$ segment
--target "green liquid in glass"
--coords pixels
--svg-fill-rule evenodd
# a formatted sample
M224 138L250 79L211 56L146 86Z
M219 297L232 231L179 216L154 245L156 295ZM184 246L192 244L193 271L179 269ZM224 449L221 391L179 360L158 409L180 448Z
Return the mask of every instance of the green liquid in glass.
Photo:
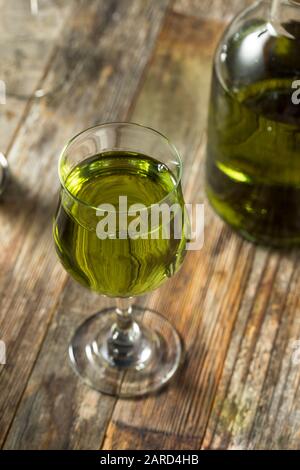
M147 207L160 202L163 198L165 203L180 204L183 211L183 199L180 185L176 185L176 180L166 165L145 155L129 152L114 151L103 153L83 161L72 170L65 181L65 188L61 192L61 198L54 226L54 236L57 252L66 270L78 281L85 286L99 293L113 297L124 297L141 295L158 287L178 270L184 258L186 241L183 232L181 240L173 237L173 223L170 224L171 239L164 239L162 235L163 226L156 227L159 239L151 239L150 224L148 238L124 239L99 239L96 232L97 223L101 220L92 207L96 208L101 204L111 204L118 210L119 196L127 196L128 207L139 202Z

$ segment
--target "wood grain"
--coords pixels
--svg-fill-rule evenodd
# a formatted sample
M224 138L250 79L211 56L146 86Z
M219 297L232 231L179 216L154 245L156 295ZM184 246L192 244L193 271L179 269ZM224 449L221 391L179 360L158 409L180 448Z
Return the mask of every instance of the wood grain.
M180 0L155 2L142 0L81 0L69 19L45 78L47 84L64 81L57 93L40 102L31 102L21 111L24 118L11 139L9 158L13 172L13 180L0 207L1 239L0 265L1 269L0 336L8 344L8 364L0 369L0 440L5 449L100 449L206 449L271 448L295 449L300 447L300 368L295 361L295 340L300 340L299 252L281 252L255 247L235 235L211 210L205 198L204 183L205 136L213 51L225 24L219 22L244 6L245 2ZM181 271L161 289L142 301L166 315L182 334L187 352L185 365L175 380L158 394L139 400L119 400L101 395L83 385L70 369L67 356L67 344L76 326L93 312L108 303L69 280L54 256L51 238L51 215L54 211L57 187L56 163L59 151L67 139L79 130L102 120L130 119L159 129L175 143L183 156L185 197L188 202L205 202L205 245L201 251L189 253Z
M28 114L30 95L35 91L44 75L52 56L53 51L58 45L60 41L65 22L70 14L75 0L64 2L60 0L55 4L59 7L56 14L50 14L47 21L42 21L43 29L36 27L42 23L35 17L32 17L25 12L29 9L29 1L26 5L23 1L24 11L23 17L20 12L17 20L15 15L16 11L17 3L0 0L0 9L1 13L0 22L0 31L1 29L0 42L1 57L0 66L0 80L5 81L5 104L0 104L0 151L6 154L9 150L24 118ZM37 80L33 81L30 67L22 68L22 64L18 63L16 56L20 54L19 48L22 43L26 51L27 57L35 54L35 61L34 65L35 71L34 76ZM22 83L29 95L23 99L10 95L10 77L15 81L17 76L22 92ZM37 51L36 49L32 50L38 37L43 42L43 46ZM27 41L19 37L20 34L27 35ZM24 31L24 19L26 17L26 30ZM22 71L16 70L17 65ZM15 51L16 57L11 53ZM35 52L39 53L38 57Z
M298 429L300 424L298 400L300 371L299 365L293 364L293 340L298 339L300 335L299 328L299 257L296 252L288 255L257 250L253 264L251 277L240 309L214 406L203 444L204 448L240 448L295 449L299 448L300 442Z
M174 384L159 395L137 402L119 401L115 408L104 445L105 449L133 448L146 449L190 449L199 447L204 434L225 358L235 320L249 271L254 250L249 244L244 243L227 229L207 207L206 216L207 229L205 246L201 252L190 253L179 275L156 293L149 300L150 306L165 314L177 327L184 337L188 353L186 366ZM143 88L131 118L161 129L174 139L183 155L187 180L186 196L191 201L202 202L204 197L203 168L206 114L212 55L220 31L219 24L171 14L167 19ZM160 98L155 101L155 89Z
M178 277L151 298L150 304L169 317L185 338L188 355L186 366L175 383L157 397L150 397L144 402L117 402L104 445L104 449L158 449L229 448L299 448L299 433L295 432L300 423L297 403L294 399L298 392L299 367L291 366L291 339L299 337L299 310L297 257L295 253L279 253L255 247L237 237L219 221L206 204L206 241L203 250L189 257ZM161 36L153 62L133 116L150 125L166 129L181 145L188 181L187 192L194 201L203 199L203 164L205 153L204 123L206 114L200 110L208 93L208 81L200 87L192 86L189 75L197 76L203 66L203 55L209 57L211 50L205 41L213 24L174 16L169 17ZM198 138L192 131L188 134L185 126L173 125L166 117L170 114L170 103L184 122L189 111L193 117L193 128L199 131ZM194 98L193 107L185 98L186 107L178 105L177 98L187 88ZM159 87L161 96L157 112L153 91ZM198 141L198 150L190 155L189 151L195 146ZM281 357L285 365L281 366Z
M233 16L242 11L246 7L256 2L253 0L175 0L174 7L174 11L186 15L191 15L200 18L223 20L229 20L233 18Z
M82 440L84 445L90 441L83 423L78 424L77 410L81 405L82 416L89 416L89 391L86 401L82 400L83 390L73 396L79 401L76 406L70 398L79 381L73 374L70 383L60 380L63 361L67 361L64 331L54 333L40 357L41 365L34 370L45 372L33 376L29 383L22 401L23 394L52 317L57 311L67 276L55 257L51 233L51 218L54 212L58 188L56 164L59 152L67 139L83 128L105 120L124 119L134 95L151 51L168 1L158 2L133 0L100 2L94 1L80 1L66 29L63 48L59 48L51 68L55 70L48 80L59 79L62 61L67 62L71 73L71 79L54 95L46 100L33 103L10 151L9 158L13 174L13 181L1 206L1 238L2 248L0 257L1 269L1 299L0 322L1 337L7 344L8 364L1 369L0 419L0 440L4 442L19 404L19 413L5 443L7 448L66 447ZM45 434L41 433L39 426L41 415L45 417ZM69 305L64 303L63 313L72 320ZM70 412L64 421L61 412L68 404ZM83 298L76 306L79 311L88 305ZM105 428L99 427L99 434L93 437L100 441ZM73 428L78 431L73 441L69 433ZM107 402L98 395L98 399L106 410ZM135 24L140 24L141 32L136 34ZM68 324L68 334L72 333L72 325ZM48 345L53 344L54 357ZM56 335L62 340L56 345ZM20 414L24 419L19 427ZM91 425L90 434L96 429ZM61 416L62 422L55 422ZM64 423L63 432L60 427Z

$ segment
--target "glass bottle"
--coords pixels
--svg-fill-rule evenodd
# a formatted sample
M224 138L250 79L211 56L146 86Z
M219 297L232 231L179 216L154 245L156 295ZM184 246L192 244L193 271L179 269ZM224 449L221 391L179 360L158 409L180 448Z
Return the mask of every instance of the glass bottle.
M214 209L222 218L247 239L254 242L281 247L300 244L300 0L265 0L256 2L237 16L229 26L219 44L215 55L209 115L206 169L206 184L208 197Z

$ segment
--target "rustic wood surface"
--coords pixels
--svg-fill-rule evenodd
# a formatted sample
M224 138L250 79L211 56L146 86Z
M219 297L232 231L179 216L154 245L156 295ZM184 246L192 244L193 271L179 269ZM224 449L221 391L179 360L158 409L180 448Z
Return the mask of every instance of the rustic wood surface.
M99 394L83 385L73 373L68 363L67 344L76 326L95 311L109 303L79 286L66 275L54 254L51 226L58 190L57 161L59 152L68 138L81 129L107 120L130 120L158 128L173 140L183 156L185 167L185 195L188 202L205 201L203 186L203 166L205 154L205 129L213 51L229 17L250 1L154 0L74 0L64 18L64 24L41 78L45 87L63 83L54 94L39 100L22 100L8 97L6 106L0 105L0 151L7 153L12 175L11 182L0 204L1 247L0 258L0 338L7 343L7 364L0 367L0 444L5 449L190 449L275 448L292 449L300 447L300 365L292 364L293 342L300 339L299 252L282 253L255 247L232 233L211 210L206 201L206 238L203 250L189 254L180 273L159 290L141 301L165 314L181 332L188 352L186 366L174 382L158 394L140 400L119 400Z

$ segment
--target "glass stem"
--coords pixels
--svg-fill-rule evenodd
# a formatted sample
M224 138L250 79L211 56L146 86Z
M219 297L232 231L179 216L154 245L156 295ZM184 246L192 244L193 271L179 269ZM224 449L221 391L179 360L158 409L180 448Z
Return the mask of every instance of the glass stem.
M117 298L116 301L116 314L117 324L120 330L126 330L132 326L133 321L132 310L133 298L131 297L129 298Z
M117 298L116 315L116 320L111 329L109 338L108 339L108 352L112 361L116 366L123 367L127 367L135 363L139 352L141 339L141 331L138 324L133 317L132 310L133 298Z

